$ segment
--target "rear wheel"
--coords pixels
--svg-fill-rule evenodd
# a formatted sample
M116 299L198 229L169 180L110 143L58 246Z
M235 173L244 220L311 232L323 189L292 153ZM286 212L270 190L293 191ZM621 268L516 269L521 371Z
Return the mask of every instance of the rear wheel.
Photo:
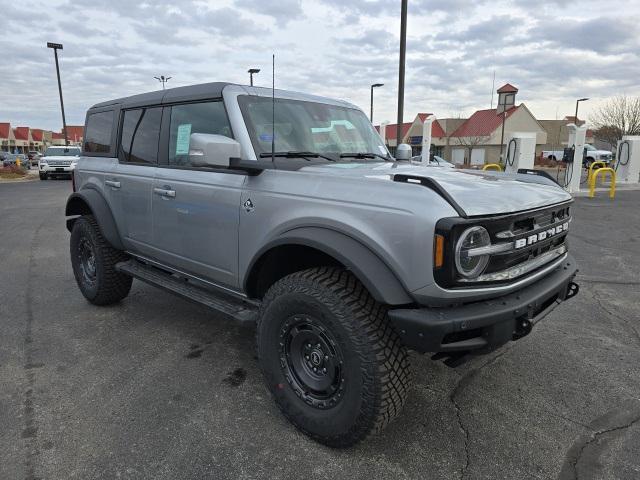
M128 259L127 255L108 244L102 235L98 225L93 216L86 215L79 218L75 221L71 232L70 247L71 261L75 278L82 293L91 303L98 305L109 305L117 302L128 296L132 283L132 278L117 271L114 265Z
M353 275L340 268L324 267L297 272L276 282L265 295L261 309L257 330L258 356L266 383L281 411L297 428L317 441L333 447L348 447L381 430L399 414L404 404L410 383L410 367L407 353L387 319L385 308L376 302Z

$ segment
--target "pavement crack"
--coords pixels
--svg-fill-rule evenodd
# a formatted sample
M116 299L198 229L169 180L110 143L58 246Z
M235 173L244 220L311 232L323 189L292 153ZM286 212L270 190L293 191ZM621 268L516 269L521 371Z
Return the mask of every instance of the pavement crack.
M35 350L33 344L34 339L33 330L34 317L32 307L32 277L35 263L34 252L39 234L47 219L44 219L35 231L30 245L27 269L27 281L25 299L25 309L24 352L24 363L23 368L26 379L26 388L24 393L23 410L24 426L22 435L25 445L25 480L36 480L36 463L39 452L37 441L38 429L36 418L35 390L36 378L36 365L41 366L33 360Z
M458 380L455 386L451 391L449 395L449 400L453 406L456 413L457 422L464 439L464 450L465 460L460 469L460 480L465 480L470 463L469 443L470 437L470 433L463 420L462 415L462 408L458 403L456 398L484 368L493 364L508 352L511 347L507 346L502 349L499 353L475 368L473 368L463 374Z
M578 465L586 449L592 444L597 441L601 436L619 431L625 430L631 427L639 421L640 421L640 414L637 417L622 425L593 432L590 436L581 446L572 464L573 476L575 480L579 480Z

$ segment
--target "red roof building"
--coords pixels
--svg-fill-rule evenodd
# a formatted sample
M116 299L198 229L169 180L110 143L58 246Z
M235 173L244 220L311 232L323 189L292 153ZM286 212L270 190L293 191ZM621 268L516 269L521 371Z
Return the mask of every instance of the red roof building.
M497 92L498 94L505 93L517 93L518 89L514 86L508 83L498 89Z
M452 133L450 137L480 137L489 136L502 124L503 115L497 112L497 109L489 109L485 110L478 110ZM508 118L519 108L515 106L505 111L505 117Z
M68 140L72 143L81 143L83 138L84 126L69 126L68 124L67 129ZM63 131L64 134L64 128Z
M0 139L8 139L10 138L10 134L11 128L10 123L6 122L0 122Z
M31 135L34 142L43 142L44 136L43 134L43 130L39 129L31 129Z
M17 140L25 141L29 142L29 127L17 127L13 129L15 138Z

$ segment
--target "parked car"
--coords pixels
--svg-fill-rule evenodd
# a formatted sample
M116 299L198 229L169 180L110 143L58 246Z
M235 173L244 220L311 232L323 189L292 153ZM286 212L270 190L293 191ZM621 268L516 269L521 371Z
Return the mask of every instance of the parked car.
M65 176L70 177L77 164L81 150L78 146L49 146L46 150L38 162L39 174L41 180L46 180L50 177L56 177Z
M315 440L334 447L347 447L381 430L400 413L410 390L409 350L437 353L455 363L472 354L484 354L529 334L534 325L563 301L577 294L575 261L569 253L566 239L571 218L572 197L551 180L535 175L491 174L412 164L409 145L400 145L394 160L364 113L351 103L293 92L221 83L213 83L158 91L97 104L87 111L83 151L74 174L74 190L66 204L72 268L80 291L94 305L110 305L127 298L134 277L246 322L257 321L257 356L265 382L280 410L295 426ZM153 298L136 296L130 302L150 302Z
M3 161L3 166L15 165L19 165L26 169L30 168L27 158L24 154L15 154L3 152L4 157L2 161Z
M608 166L612 160L613 156L611 151L597 149L589 144L584 145L583 160L583 165L586 169L595 161L605 162ZM564 155L564 149L562 150L542 151L542 157L550 160L561 161Z
M32 166L38 166L38 162L41 155L40 152L36 151L29 151L27 156L29 161L29 165Z

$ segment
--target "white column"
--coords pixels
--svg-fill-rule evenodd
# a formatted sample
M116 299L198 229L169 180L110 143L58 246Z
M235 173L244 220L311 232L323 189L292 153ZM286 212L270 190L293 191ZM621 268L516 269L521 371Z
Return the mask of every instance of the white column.
M569 132L568 147L574 147L574 153L573 164L568 164L566 172L571 176L570 181L566 188L569 193L574 193L580 191L580 184L582 169L582 165L585 141L587 128L586 125L578 126L574 124L568 124Z
M617 183L638 183L640 174L640 136L623 136L621 141L618 141L618 145L616 159L614 165L618 165L616 172L616 177ZM622 142L627 143L620 148ZM626 164L617 163L621 161Z
M425 119L423 123L422 134L422 143L421 162L424 164L428 164L432 137L432 125L435 118L433 115L431 115Z
M536 132L510 132L507 136L505 151L505 172L513 173L517 173L518 169L534 169L536 138ZM510 161L513 165L508 165Z

